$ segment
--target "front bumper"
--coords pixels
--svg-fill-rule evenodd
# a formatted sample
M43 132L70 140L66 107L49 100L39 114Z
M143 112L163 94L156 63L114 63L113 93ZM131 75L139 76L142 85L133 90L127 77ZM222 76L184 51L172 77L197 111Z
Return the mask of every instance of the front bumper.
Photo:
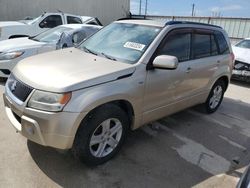
M232 77L232 79L241 80L246 81L250 81L250 71L244 70L233 70Z
M3 94L5 109L7 115L11 123L17 131L21 133L25 137L30 140L42 145L56 148L61 149L68 149L72 147L75 135L76 129L80 123L80 121L78 118L80 114L79 113L61 112L56 113L50 112L46 112L25 107L24 108L20 106L13 101L7 96Z

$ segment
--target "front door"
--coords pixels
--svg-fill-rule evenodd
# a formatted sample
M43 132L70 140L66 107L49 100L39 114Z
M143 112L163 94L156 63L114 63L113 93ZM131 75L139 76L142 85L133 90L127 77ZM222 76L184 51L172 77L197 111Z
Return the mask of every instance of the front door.
M177 29L179 30L174 30L168 34L160 45L156 52L155 57L161 55L171 55L177 57L179 62L177 69L173 70L155 69L147 71L146 85L145 90L144 98L143 119L143 123L158 119L179 110L181 108L185 108L180 103L189 97L190 93L192 89L192 82L189 76L190 61L191 37L191 30L181 29Z

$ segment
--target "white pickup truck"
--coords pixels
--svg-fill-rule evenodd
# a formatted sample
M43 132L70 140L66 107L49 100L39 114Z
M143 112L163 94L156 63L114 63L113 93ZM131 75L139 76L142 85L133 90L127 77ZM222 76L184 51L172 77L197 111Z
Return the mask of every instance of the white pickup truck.
M38 17L34 19L30 20L10 21L6 21L0 22L0 41L3 40L14 38L22 37L33 36L37 35L49 29L49 28L53 28L59 25L68 24L84 24L101 25L100 21L96 18L84 16L78 16L60 12L56 13L44 13Z

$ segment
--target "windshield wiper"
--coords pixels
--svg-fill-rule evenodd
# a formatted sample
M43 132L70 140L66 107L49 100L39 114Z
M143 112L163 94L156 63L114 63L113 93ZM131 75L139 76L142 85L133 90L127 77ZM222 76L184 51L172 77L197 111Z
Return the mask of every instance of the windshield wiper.
M114 61L117 61L117 59L108 55L104 53L102 53L100 54L107 58Z
M93 55L98 55L98 54L85 47L83 47L83 50L88 53L95 54Z

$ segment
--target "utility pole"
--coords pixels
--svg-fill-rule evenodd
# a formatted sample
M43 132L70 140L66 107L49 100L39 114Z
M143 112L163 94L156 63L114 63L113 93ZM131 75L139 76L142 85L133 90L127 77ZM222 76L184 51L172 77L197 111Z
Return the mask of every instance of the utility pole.
M142 0L140 0L139 7L139 15L141 15L141 8Z
M146 0L145 9L145 18L147 14L148 1L149 0Z
M192 18L194 16L195 4L192 4Z

